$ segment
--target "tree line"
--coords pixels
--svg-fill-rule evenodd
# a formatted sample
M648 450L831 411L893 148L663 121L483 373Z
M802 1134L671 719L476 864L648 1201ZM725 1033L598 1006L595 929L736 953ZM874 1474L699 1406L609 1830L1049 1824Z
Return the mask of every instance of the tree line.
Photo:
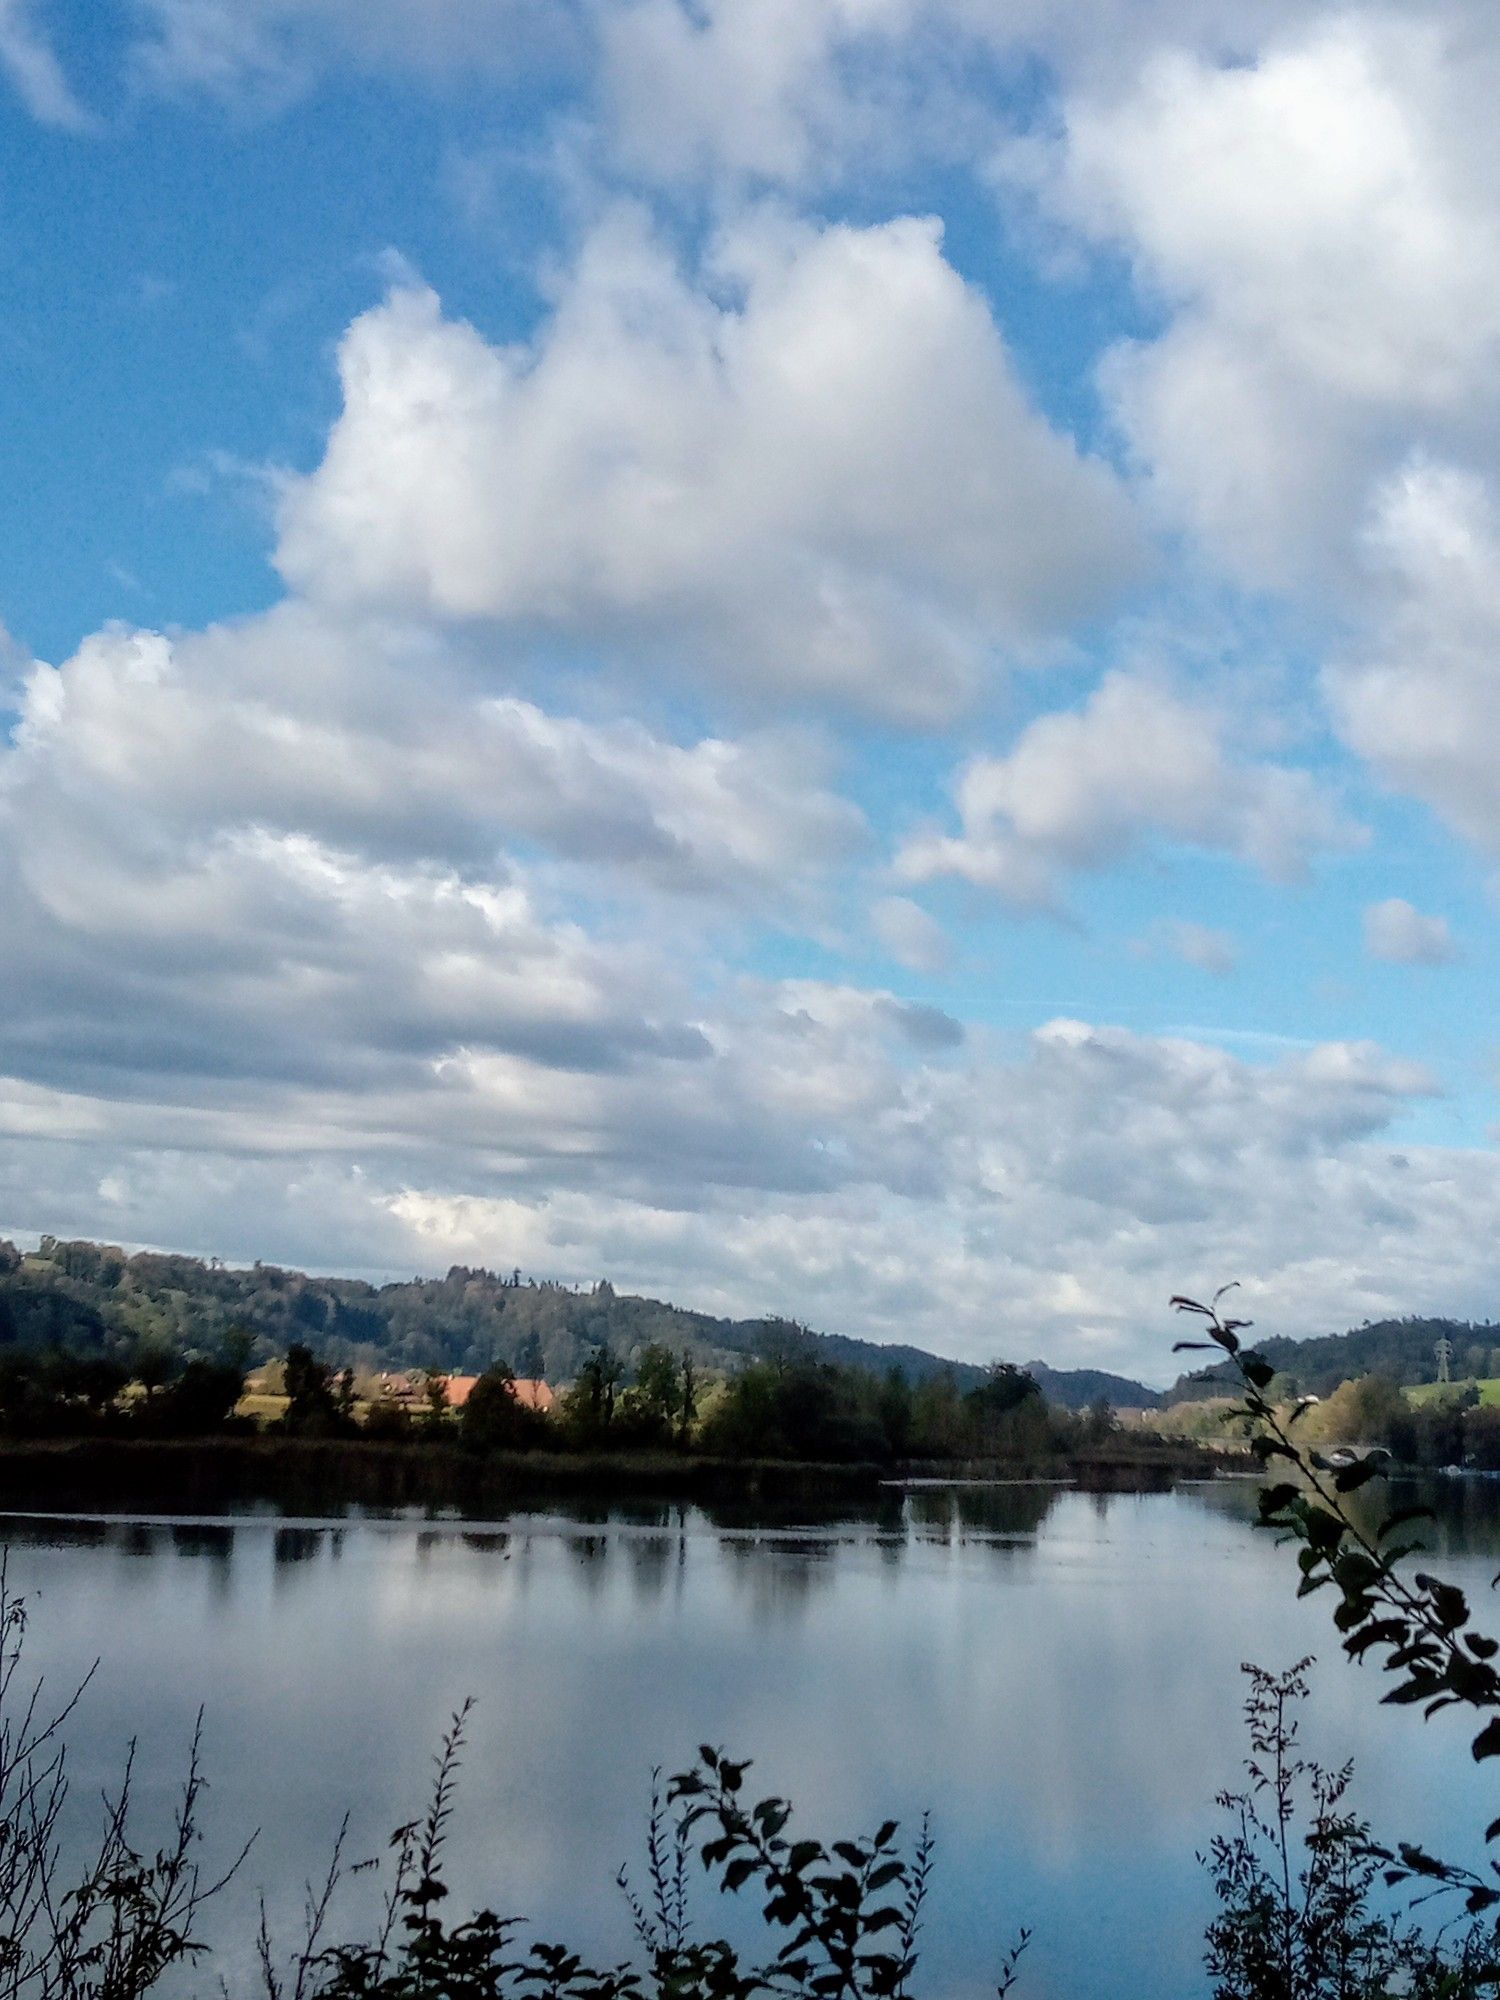
M1272 1374L1266 1397L1279 1408L1300 1410L1303 1437L1323 1447L1370 1446L1382 1448L1401 1466L1420 1470L1459 1467L1480 1471L1500 1471L1500 1406L1485 1404L1474 1381L1435 1386L1415 1402L1396 1381L1376 1373L1343 1381L1328 1395L1308 1398L1301 1395L1295 1378L1278 1369ZM1201 1439L1248 1434L1242 1407L1227 1397L1176 1406L1163 1414L1162 1423L1174 1434Z
M639 1354L632 1368L608 1345L594 1349L549 1412L539 1411L517 1397L510 1368L499 1364L480 1375L457 1410L448 1406L444 1377L433 1376L421 1405L378 1400L356 1414L352 1371L337 1374L302 1347L289 1353L284 1378L288 1404L276 1427L293 1434L459 1443L476 1450L683 1451L716 1458L876 1464L928 1460L1000 1460L1036 1466L1111 1438L1115 1421L1104 1406L1079 1416L1049 1405L1026 1370L998 1363L971 1389L961 1389L953 1375L936 1375L913 1386L898 1367L878 1375L789 1350L724 1377L707 1376L691 1356L656 1342Z
M877 1373L830 1362L789 1334L763 1359L724 1374L703 1369L691 1352L651 1342L630 1362L607 1343L589 1348L577 1374L545 1412L518 1395L512 1367L498 1362L479 1375L458 1408L450 1400L447 1376L434 1370L419 1397L393 1395L318 1357L306 1343L293 1342L279 1366L278 1412L260 1424L242 1412L250 1341L232 1328L212 1353L185 1356L149 1339L127 1354L80 1353L65 1347L0 1347L0 1433L17 1438L110 1435L168 1437L239 1433L463 1448L477 1453L543 1451L692 1453L712 1458L842 1464L999 1460L1036 1467L1110 1440L1116 1425L1106 1405L1078 1415L1050 1405L1028 1371L997 1363L967 1389L947 1370L912 1384L898 1366Z

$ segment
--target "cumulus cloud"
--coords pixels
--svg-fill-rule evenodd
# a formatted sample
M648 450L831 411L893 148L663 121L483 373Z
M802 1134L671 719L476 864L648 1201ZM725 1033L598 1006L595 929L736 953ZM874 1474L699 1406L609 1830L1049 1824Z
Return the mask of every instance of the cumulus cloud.
M597 9L603 103L614 159L627 170L660 181L770 182L803 190L931 157L971 161L1003 126L995 84L1013 64L1038 61L1069 81L1115 79L1160 45L1188 44L1218 58L1251 55L1269 30L1304 11L1283 0L1079 0L1063 8L1045 0L751 0L607 0Z
M1047 427L1028 405L986 305L943 258L937 224L910 218L867 229L794 227L763 218L722 241L703 283L690 283L636 211L619 210L591 235L545 326L529 346L497 350L469 326L445 319L431 292L404 288L349 329L339 357L344 403L320 468L284 493L278 562L291 583L320 602L398 607L461 620L503 620L634 654L745 698L829 696L923 722L950 716L997 654L1037 649L1117 593L1138 555L1129 513L1112 476Z
M0 766L0 926L9 943L0 1072L61 1102L151 1106L155 1146L303 1145L377 1154L448 1135L487 1160L591 1157L625 1177L633 1148L648 1158L702 1121L695 1075L714 1051L691 986L709 973L711 924L723 911L754 909L788 922L862 834L858 814L819 784L808 747L778 739L671 744L635 724L564 720L514 696L492 696L432 639L339 626L289 605L260 619L178 639L120 629L94 635L62 669L33 665L13 746ZM805 1131L783 1133L747 1091L713 1143L749 1181L787 1152L821 1172ZM516 841L565 859L592 895L593 930L578 923L537 859L523 866L510 850ZM883 1030L911 1046L936 1046L942 1025L896 1009ZM22 1102L23 1128L44 1137L47 1127L35 1096Z
M1063 10L1042 0L920 0L136 0L135 70L155 88L203 91L275 110L342 66L441 81L461 72L564 86L567 113L599 127L599 154L610 172L657 181L750 180L801 189L923 155L973 159L997 120L982 88L995 64L1025 52L1072 74L1112 74L1164 40L1189 40L1217 53L1247 53L1271 24L1297 11L1285 0L1084 0Z
M604 85L621 157L627 166L661 180L724 171L796 185L843 154L857 109L836 75L839 58L855 44L885 44L893 29L910 25L915 9L904 0L755 0L690 9L676 0L634 0L601 15Z
M85 823L98 829L101 858L122 838L185 845L249 831L300 836L375 859L428 862L481 873L515 837L654 887L765 906L799 902L816 877L856 851L865 835L860 813L825 787L822 756L810 741L782 735L673 744L631 720L593 723L550 713L512 694L487 695L481 673L428 637L332 621L293 604L260 618L176 639L119 626L92 636L62 668L33 668L17 732L22 758L7 780L17 837L34 857L49 824L73 837Z
M1500 348L1500 182L1489 109L1500 62L1493 26L1366 11L1308 15L1236 64L1188 48L1159 52L1122 86L1097 85L1070 96L1047 187L1054 205L1098 238L1120 244L1171 316L1162 337L1116 350L1105 383L1132 443L1169 511L1201 532L1227 566L1260 581L1305 578L1310 564L1343 557L1369 480L1416 439L1438 440L1472 429L1477 398L1493 413Z
M1007 756L974 758L960 773L955 788L960 824L957 835L929 829L911 836L896 858L898 871L914 882L956 876L1023 908L1055 908L1064 871L1110 866L1146 839L1181 843L1249 862L1277 880L1296 880L1321 849L1347 847L1361 838L1305 770L1234 758L1223 718L1147 680L1119 672L1108 675L1081 710L1046 714L1028 726Z
M1335 717L1346 740L1390 785L1421 800L1488 856L1500 853L1500 796L1495 785L1493 747L1500 735L1500 522L1492 489L1478 474L1417 459L1383 487L1376 500L1366 542L1376 585L1364 628L1324 677Z
M1372 957L1389 963L1413 965L1436 965L1450 962L1456 954L1447 918L1423 915L1409 902L1400 898L1391 898L1369 906L1364 913L1364 934L1366 950Z

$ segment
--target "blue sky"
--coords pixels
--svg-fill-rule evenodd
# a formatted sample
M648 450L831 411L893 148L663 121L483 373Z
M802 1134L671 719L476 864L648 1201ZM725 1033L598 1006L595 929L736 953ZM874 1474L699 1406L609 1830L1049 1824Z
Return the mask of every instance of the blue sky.
M1402 9L954 0L377 0L0 0L0 426L10 475L0 490L0 826L11 989L0 1034L0 1225L379 1273L483 1260L938 1348L1171 1373L1165 1295L1240 1278L1264 1324L1305 1333L1392 1311L1492 1312L1497 1274L1495 862L1500 848L1500 169L1485 109L1500 33L1462 0Z

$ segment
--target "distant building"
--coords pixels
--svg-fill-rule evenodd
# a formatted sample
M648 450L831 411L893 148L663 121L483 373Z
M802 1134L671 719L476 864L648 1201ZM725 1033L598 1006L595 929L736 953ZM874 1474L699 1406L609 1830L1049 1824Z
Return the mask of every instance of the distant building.
M381 1399L404 1405L418 1403L425 1399L428 1377L420 1371L381 1373L378 1384L378 1393Z
M434 1379L442 1381L446 1389L446 1406L453 1409L462 1409L479 1378L475 1375L432 1376L419 1370L406 1373L382 1375L380 1387L384 1397L403 1405L426 1405L430 1382ZM511 1391L518 1403L526 1408L544 1413L553 1409L556 1399L554 1391L546 1381L539 1378L517 1378L511 1384Z
M542 1378L517 1378L512 1383L511 1388L517 1402L524 1407L543 1413L551 1411L556 1403L555 1390Z

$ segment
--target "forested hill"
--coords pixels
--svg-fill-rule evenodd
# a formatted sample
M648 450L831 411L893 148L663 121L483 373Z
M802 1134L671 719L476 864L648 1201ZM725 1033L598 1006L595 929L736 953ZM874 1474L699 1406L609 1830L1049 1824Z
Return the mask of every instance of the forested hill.
M1488 1322L1410 1317L1370 1323L1343 1333L1296 1340L1275 1337L1257 1341L1253 1330L1244 1337L1288 1380L1288 1386L1304 1394L1327 1395L1345 1380L1376 1374L1402 1385L1432 1381L1436 1373L1435 1346L1441 1337L1453 1343L1452 1372L1455 1377L1491 1377L1500 1374L1500 1327ZM1183 1376L1162 1400L1170 1402L1224 1394L1234 1385L1233 1372L1227 1363Z
M325 1278L263 1264L240 1268L180 1255L124 1252L112 1246L44 1237L36 1254L0 1242L0 1343L126 1353L143 1343L210 1353L238 1329L250 1337L250 1363L277 1356L298 1340L337 1366L432 1368L473 1374L500 1360L521 1374L570 1381L589 1352L606 1342L629 1362L654 1340L691 1355L705 1368L730 1371L748 1359L797 1354L879 1372L898 1367L913 1384L950 1368L961 1390L976 1385L984 1371L917 1348L822 1334L776 1319L734 1321L615 1291L607 1282L582 1291L512 1273L453 1267L445 1277L375 1285L356 1279ZM1140 1385L1092 1371L1055 1371L1036 1364L1033 1371L1048 1398L1077 1409L1103 1396L1125 1408L1157 1400Z
M1104 1401L1116 1409L1150 1409L1162 1405L1166 1398L1136 1381L1110 1372L1092 1369L1056 1370L1043 1362L1034 1360L1024 1365L1049 1401L1077 1411Z

